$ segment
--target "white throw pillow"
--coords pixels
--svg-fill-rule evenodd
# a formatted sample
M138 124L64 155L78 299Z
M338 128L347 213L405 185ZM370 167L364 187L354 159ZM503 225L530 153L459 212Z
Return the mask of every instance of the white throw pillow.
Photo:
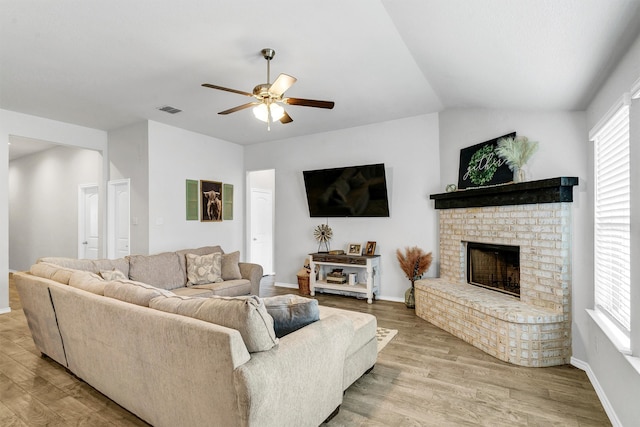
M221 274L221 261L222 255L220 252L216 252L206 255L186 254L188 285L199 285L211 283L222 282L223 280Z

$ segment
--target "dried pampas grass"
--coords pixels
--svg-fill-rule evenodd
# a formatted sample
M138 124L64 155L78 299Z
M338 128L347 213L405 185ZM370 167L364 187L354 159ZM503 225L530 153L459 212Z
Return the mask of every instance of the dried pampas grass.
M413 288L415 280L420 279L424 273L428 270L432 262L432 252L426 253L421 249L416 246L412 247L406 247L403 253L400 249L396 249L396 253L398 261L402 270L410 281Z

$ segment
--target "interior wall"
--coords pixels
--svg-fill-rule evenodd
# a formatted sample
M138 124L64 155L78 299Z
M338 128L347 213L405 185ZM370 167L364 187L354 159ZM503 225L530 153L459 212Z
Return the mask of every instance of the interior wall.
M225 252L241 250L241 259L245 260L244 239L244 201L245 175L243 146L189 131L155 122L149 122L149 252L151 253L210 245L220 245ZM234 185L234 219L220 222L186 221L186 183L186 179L215 181Z
M614 413L619 425L635 425L640 417L640 408L637 403L637 398L640 394L640 358L636 353L632 359L622 354L590 316L586 324L585 342L586 352L582 359L591 371L592 382L595 382L600 394L606 396L605 408ZM592 129L613 105L621 98L622 94L631 90L633 84L640 79L640 35L587 108L587 130ZM640 214L633 209L640 199L640 191L635 180L631 180L632 214L632 260L638 258L633 249L638 247L640 232L636 226L640 223ZM632 177L638 176L637 168L640 164L640 152L637 148L640 141L637 136L631 142L631 156ZM640 102L634 101L631 117L631 129L640 129L639 120ZM631 278L632 294L640 294L637 278L637 271L633 265ZM637 298L631 303L632 319L640 317L640 306L634 303ZM593 189L589 188L589 217L592 218ZM593 294L594 286L593 273L586 288ZM590 165L593 165L593 143L588 143L590 159ZM584 230L589 240L593 241L593 228ZM592 271L593 257L590 253L586 263ZM640 330L631 330L635 337L640 337ZM588 173L592 176L593 166L591 166ZM593 308L593 304L586 308ZM636 321L633 325L639 325Z
M148 202L149 188L148 121L138 123L108 132L110 180L130 178L130 254L149 254L149 207Z
M8 185L8 170L9 166L8 157L8 144L10 135L20 136L53 142L64 145L87 148L103 152L103 161L102 170L106 170L107 134L103 131L88 128L6 110L0 109L0 200L7 201L9 196ZM8 203L0 204L0 313L10 311L8 281L9 238Z
M40 257L53 256L78 257L78 185L83 184L99 184L102 180L102 156L98 151L59 146L9 162L9 268L13 270L27 270Z
M402 301L409 283L398 266L395 254L396 249L416 245L437 255L437 215L428 196L439 189L438 119L436 113L337 131L247 146L245 150L245 170L275 169L275 248L274 259L277 282L297 287L297 273L308 254L317 251L318 245L312 234L317 225L327 222L326 218L310 218L307 204L302 171L307 170L377 163L385 163L390 209L390 218L329 218L328 222L333 231L333 238L330 243L331 249L345 249L348 243L377 242L376 253L381 255L381 287L378 298ZM434 278L437 269L434 264L427 275Z

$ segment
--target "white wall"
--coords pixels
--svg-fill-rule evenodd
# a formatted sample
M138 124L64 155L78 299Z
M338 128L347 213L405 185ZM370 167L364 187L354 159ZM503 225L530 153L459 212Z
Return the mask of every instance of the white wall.
M10 135L20 136L54 142L59 144L92 149L102 151L104 156L103 163L103 170L107 170L106 165L107 137L106 132L28 115L0 109L0 200L8 200L9 195L8 188L8 144ZM9 312L8 267L8 245L9 239L8 204L4 203L0 209L0 313Z
M27 270L41 256L55 256L78 257L78 185L83 184L99 184L102 180L102 156L98 151L59 146L11 161L9 165L9 267L13 270Z
M149 190L148 126L148 121L138 123L108 132L109 148L110 180L130 179L130 254L149 254L149 208L148 204Z
M396 263L395 249L416 245L437 254L437 216L428 197L430 193L439 192L438 118L436 114L432 114L360 127L249 146L245 150L245 170L275 169L276 180L275 201L275 261L276 281L291 285L297 284L296 274L308 254L316 251L318 246L312 234L317 225L325 222L325 218L309 218L302 171L306 170L364 164L385 163L390 201L390 218L331 218L328 223L333 230L332 249L345 249L348 242L377 241L377 253L381 254L381 288L378 296L382 299L403 300L405 291L409 284ZM428 275L435 276L436 268L432 267Z
M584 341L587 318L584 309L593 305L593 293L589 286L590 276L589 269L590 263L584 262L591 257L592 243L587 232L591 227L586 192L590 185L587 164L587 137L585 112L526 112L471 109L467 110L448 110L440 114L441 185L444 186L448 183L457 183L460 149L515 131L518 135L527 136L530 140L539 142L539 148L530 161L528 180L532 180L566 176L577 176L580 184L573 189L574 200L572 204L573 216L572 291L573 317L572 335L573 353L575 357L585 357Z
M243 246L244 240L244 194L245 182L243 147L236 144L155 122L149 122L149 253L155 253L165 251L219 244L226 252L240 250L242 260L246 253ZM234 220L214 222L186 221L186 213L185 200L187 179L217 181L234 185Z
M628 358L621 354L599 327L592 319L588 318L585 325L585 341L586 353L582 358L591 373L590 377L610 414L615 414L616 423L626 426L637 425L640 415L640 407L637 400L640 395L640 358L635 354L635 369ZM599 91L587 110L587 129L593 128L605 114L624 93L630 91L632 86L640 77L640 37L638 37L631 48ZM637 137L632 141L631 166L633 176L638 176L637 169L640 165L640 154L637 149L639 141ZM637 248L640 233L638 229L640 214L632 210L632 239L634 239L634 248ZM632 120L636 120L631 125L633 129L640 129L637 110L640 106L638 101L634 101ZM640 198L637 181L632 181L632 209ZM634 280L637 270L632 266L632 293L637 295L639 287L638 281ZM589 268L589 281L586 285L588 291L593 295L594 283L592 268ZM640 316L640 305L631 303L632 321ZM584 229L591 241L593 238L593 228ZM593 196L593 189L589 188L589 207L591 207ZM590 165L593 163L592 146L589 142ZM640 338L640 332L635 328L632 332L634 338ZM587 264L592 265L593 255L585 259ZM632 253L632 260L638 260L637 253ZM588 174L592 175L592 166ZM593 308L593 304L585 308ZM588 215L594 215L591 210Z

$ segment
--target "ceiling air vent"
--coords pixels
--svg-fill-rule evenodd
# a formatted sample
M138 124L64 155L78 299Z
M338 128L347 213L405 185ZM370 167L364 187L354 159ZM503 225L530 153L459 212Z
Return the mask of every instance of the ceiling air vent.
M159 107L158 110L172 114L176 114L182 111L182 110L166 105L165 106Z

